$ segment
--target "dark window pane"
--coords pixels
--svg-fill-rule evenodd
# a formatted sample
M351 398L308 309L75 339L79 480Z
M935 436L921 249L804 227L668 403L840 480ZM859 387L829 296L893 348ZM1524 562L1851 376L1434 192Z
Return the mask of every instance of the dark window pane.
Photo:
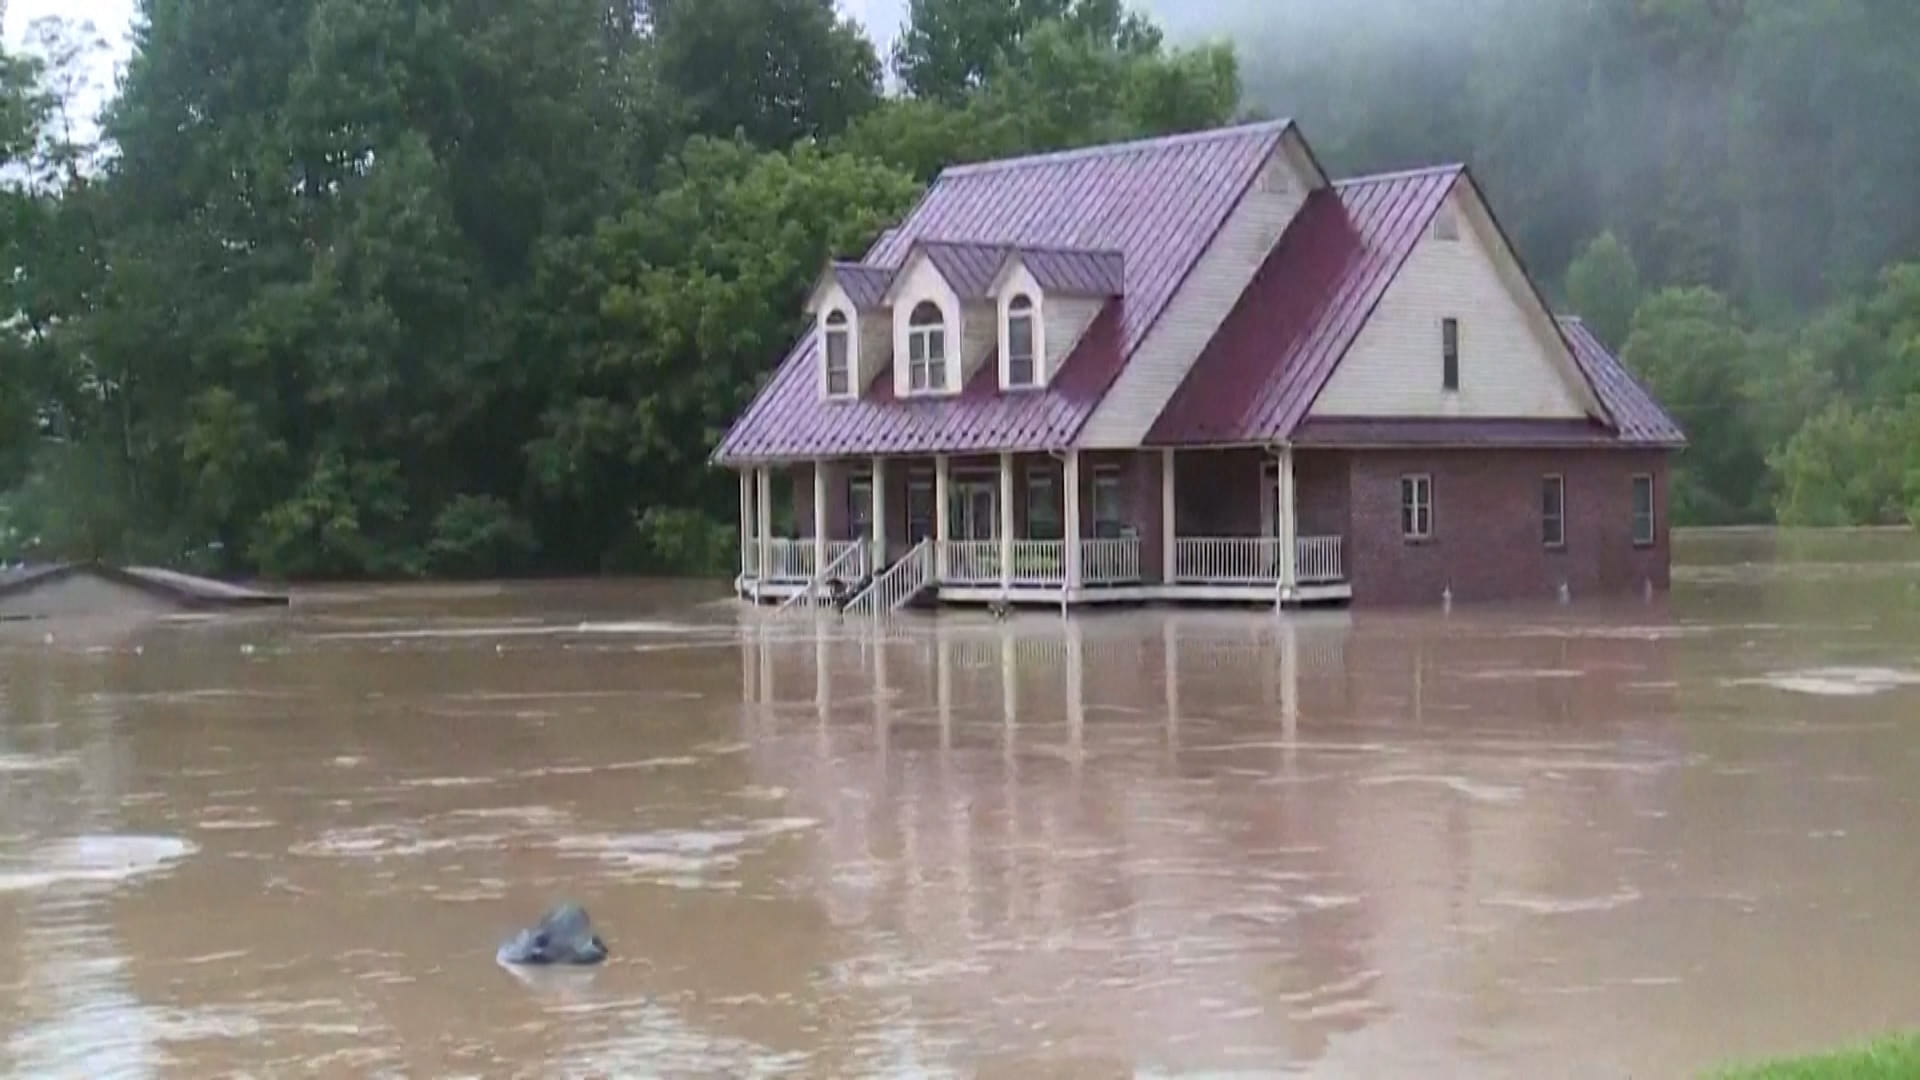
M1453 391L1459 389L1459 323L1457 319L1450 318L1443 320L1443 389Z

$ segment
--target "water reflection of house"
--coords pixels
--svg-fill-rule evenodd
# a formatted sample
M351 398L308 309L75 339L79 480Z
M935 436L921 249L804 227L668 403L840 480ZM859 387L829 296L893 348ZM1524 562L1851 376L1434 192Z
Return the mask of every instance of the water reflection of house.
M972 1061L1032 1063L1099 1053L1141 1067L1222 1068L1365 1054L1369 1028L1404 1024L1438 1039L1501 1004L1501 972L1524 967L1521 953L1480 944L1481 964L1464 961L1460 933L1491 927L1526 933L1494 900L1608 891L1582 874L1610 862L1583 828L1596 815L1628 818L1663 795L1660 762L1677 751L1667 740L1666 641L1657 609L1627 620L1381 618L1280 620L1188 613L1095 620L914 623L875 634L829 622L811 641L791 622L743 644L755 772L790 792L795 812L823 821L812 877L820 899L850 945L843 977L908 986L916 1023L964 1037Z

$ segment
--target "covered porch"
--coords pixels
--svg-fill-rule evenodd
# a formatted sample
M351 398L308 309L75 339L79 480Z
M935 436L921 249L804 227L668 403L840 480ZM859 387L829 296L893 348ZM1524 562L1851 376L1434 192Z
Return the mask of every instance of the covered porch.
M1159 601L1304 603L1346 600L1352 594L1345 577L1345 465L1327 455L1297 456L1291 451L1156 451L1017 453L823 461L749 469L741 475L741 595L766 602L820 601L878 614L927 596L953 603L1076 604Z

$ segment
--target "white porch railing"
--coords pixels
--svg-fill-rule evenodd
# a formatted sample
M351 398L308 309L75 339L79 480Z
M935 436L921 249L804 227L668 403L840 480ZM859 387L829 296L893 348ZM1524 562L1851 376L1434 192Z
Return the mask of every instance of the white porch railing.
M1281 541L1269 538L1183 538L1176 541L1175 579L1177 584L1275 586L1280 580ZM1297 580L1302 584L1325 584L1345 581L1342 537L1302 537L1296 545Z
M1044 540L1015 540L1013 547L1013 579L1015 584L1029 586L1060 586L1066 580L1066 545L1064 541Z
M822 565L818 560L819 548L812 538L778 538L768 542L769 563L765 577L767 582L806 584L819 575ZM827 566L832 567L857 548L859 555L836 571L852 582L867 578L873 566L871 546L866 541L830 541L825 546ZM751 542L746 549L743 566L747 580L759 579L759 545Z
M1141 579L1141 543L1137 540L1125 539L1082 540L1082 580L1087 585L1137 584Z
M1343 540L1339 537L1304 537L1299 539L1297 550L1297 579L1300 584L1329 584L1344 581L1343 558Z
M947 541L941 544L943 556L941 579L944 584L965 585L981 585L998 584L1001 579L1000 571L1001 553L999 540L981 541Z
M1278 584L1280 540L1264 538L1183 538L1176 540L1176 582L1184 584L1233 585L1257 585Z
M772 539L768 545L768 563L763 575L764 579L770 582L806 583L817 573L816 549L812 540L788 539Z
M876 578L866 591L849 604L847 610L850 614L876 616L893 613L901 609L933 581L935 562L933 541L923 541L891 568Z

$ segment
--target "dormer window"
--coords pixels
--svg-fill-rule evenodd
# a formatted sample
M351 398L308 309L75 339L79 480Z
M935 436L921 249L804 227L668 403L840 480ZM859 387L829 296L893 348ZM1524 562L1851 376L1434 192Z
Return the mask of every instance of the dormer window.
M1030 297L1023 294L1014 297L1008 305L1008 354L1007 383L1010 388L1029 388L1036 385L1036 339L1034 317L1034 305Z
M928 300L917 305L911 312L908 332L909 388L911 392L925 392L946 389L947 346L944 316L938 305Z
M851 395L852 385L851 362L851 324L845 312L835 309L825 319L825 370L826 392L829 397L845 397Z

